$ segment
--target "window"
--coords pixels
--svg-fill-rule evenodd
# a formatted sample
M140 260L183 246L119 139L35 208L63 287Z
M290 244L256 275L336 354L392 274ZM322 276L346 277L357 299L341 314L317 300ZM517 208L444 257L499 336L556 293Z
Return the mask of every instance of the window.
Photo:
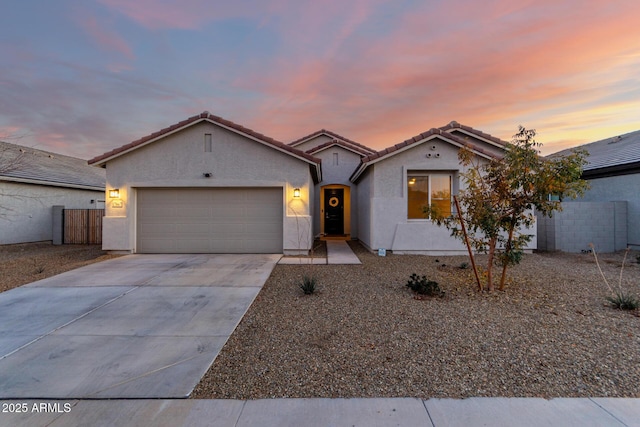
M447 217L451 215L451 186L452 180L450 174L434 173L421 173L411 172L407 175L408 213L408 219L426 219L427 215L424 210L430 207L430 217Z

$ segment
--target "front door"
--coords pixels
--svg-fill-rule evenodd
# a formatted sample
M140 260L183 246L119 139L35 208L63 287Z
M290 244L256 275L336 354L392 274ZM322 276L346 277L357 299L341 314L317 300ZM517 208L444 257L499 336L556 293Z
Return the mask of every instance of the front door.
M325 217L324 222L324 229L325 235L344 235L344 189L324 189L324 213Z

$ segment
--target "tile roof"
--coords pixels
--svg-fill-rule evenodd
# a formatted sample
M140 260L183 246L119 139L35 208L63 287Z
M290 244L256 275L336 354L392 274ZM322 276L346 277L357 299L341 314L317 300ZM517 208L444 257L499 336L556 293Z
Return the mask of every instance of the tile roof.
M463 125L455 121L451 121L450 123L444 126L438 128L444 131L453 131L457 129L471 133L482 139L490 141L502 146L507 146L508 142L468 126Z
M422 133L395 145L384 149L361 159L362 163L367 163L388 155L394 152L405 148L411 145L418 143L431 136L436 135L440 135L451 140L476 152L493 158L501 158L493 153L478 146L466 140L439 128L433 128L428 131Z
M105 190L105 173L104 169L89 166L86 160L5 142L0 142L0 180L23 182L31 182L37 184L76 188L86 188L98 190Z
M546 157L552 158L557 156L566 155L576 148L585 149L590 154L587 158L588 163L583 168L585 172L594 172L607 169L614 168L618 171L623 171L629 168L637 168L640 161L640 130L601 140L565 150L552 154Z
M351 146L351 148L355 149L359 152L369 154L377 151L364 145L351 140L331 131L325 129L321 129L306 136L289 143L290 146L295 146L300 144L306 141L321 135L324 134L333 138L336 140L344 142ZM312 150L308 150L308 152Z
M208 121L230 129L238 133L241 133L258 140L277 149L298 157L310 163L319 165L322 160L300 150L230 121L204 111L202 114L196 115L127 144L98 156L89 160L89 164L102 165L112 159L152 142L157 139L184 128L193 125L202 121Z
M373 153L375 151L368 151L356 146L344 142L337 139L329 141L318 146L311 148L305 152L309 154L313 154L335 145L340 146L348 150L353 151L362 156L366 156Z
M446 130L461 128L463 127L456 122L451 122L450 124L441 128L434 128L387 148L370 155L362 158L360 164L349 179L353 182L362 174L369 164L376 162L386 157L392 156L396 153L422 142L426 139L436 135L449 140L458 145L463 146L479 154L495 159L501 159L502 157L490 151L476 145L467 140L449 132ZM481 135L483 139L490 139L495 142L499 141L501 146L505 146L505 142L469 127L465 126L464 129L477 135Z

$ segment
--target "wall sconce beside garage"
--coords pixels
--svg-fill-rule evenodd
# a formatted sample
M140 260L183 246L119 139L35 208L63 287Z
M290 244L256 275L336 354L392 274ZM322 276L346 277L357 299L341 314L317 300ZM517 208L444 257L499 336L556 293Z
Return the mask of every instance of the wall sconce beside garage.
M119 189L113 189L109 190L109 198L115 199L119 199L120 198L120 194Z

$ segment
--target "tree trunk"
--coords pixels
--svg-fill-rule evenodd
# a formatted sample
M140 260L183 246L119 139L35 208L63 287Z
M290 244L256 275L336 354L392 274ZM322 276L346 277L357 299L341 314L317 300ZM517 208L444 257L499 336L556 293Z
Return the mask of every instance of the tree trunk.
M514 221L512 220L509 231L508 239L505 248L505 254L511 250L512 246L511 244L513 236L514 230ZM506 273L508 266L507 260L504 260L502 269L502 273L501 278L499 290L503 291L504 289L506 278Z
M458 196L453 196L456 208L463 233L464 238L468 251L475 276L478 287L478 291L482 293L482 284L479 276L474 257L472 249L469 241L465 226L464 221L457 197Z
M494 286L492 280L492 270L496 244L496 238L491 238L489 244L489 250L487 266L487 289L490 293L494 291Z

